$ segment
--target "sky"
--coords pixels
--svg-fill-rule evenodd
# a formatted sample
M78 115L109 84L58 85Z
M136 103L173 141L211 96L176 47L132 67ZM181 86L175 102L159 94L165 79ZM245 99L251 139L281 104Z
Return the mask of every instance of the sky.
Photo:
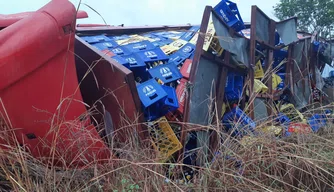
M206 5L214 6L220 2L220 0L83 0L80 2L87 4L101 14L105 21L110 25L118 25L123 24L126 26L161 25L180 25L189 23L193 25L200 24L203 12ZM49 2L50 0L12 0L1 3L0 14L9 14L27 11L34 11L38 9ZM231 0L237 3L241 16L244 22L250 22L251 5L256 5L261 9L269 16L275 19L272 7L280 0L266 0L264 4L264 0ZM96 24L103 23L102 18L88 7L82 4L79 9L88 12L89 18L78 20L77 23L92 23ZM77 7L79 0L69 0Z

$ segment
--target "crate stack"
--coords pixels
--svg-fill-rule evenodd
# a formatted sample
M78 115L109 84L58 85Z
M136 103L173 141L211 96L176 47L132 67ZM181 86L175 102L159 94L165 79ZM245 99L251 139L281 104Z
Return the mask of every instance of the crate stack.
M171 155L182 147L167 120L171 121L175 120L182 121L182 117L184 110L184 103L188 80L198 35L199 26L194 26L186 31L162 31L139 34L115 36L102 35L82 37L85 41L109 57L133 72L137 85L138 94L141 101L145 119L149 122L152 140L155 147L159 152L159 155L163 161L167 160ZM162 136L161 132L164 132L164 136L155 137L155 132ZM157 138L161 140L157 142Z

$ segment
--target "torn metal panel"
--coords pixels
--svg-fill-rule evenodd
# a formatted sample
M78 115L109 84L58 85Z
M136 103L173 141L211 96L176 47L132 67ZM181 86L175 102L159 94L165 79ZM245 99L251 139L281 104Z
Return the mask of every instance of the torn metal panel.
M237 54L238 52L237 48L232 37L229 32L229 28L222 23L215 14L212 14L212 18L213 22L219 42L222 48L223 48L233 54Z
M263 42L269 43L269 29L270 19L269 19L263 15L263 14L258 8L256 11L256 30L256 37L260 40L265 41Z
M213 108L215 97L215 93L213 93L216 87L217 82L219 81L220 67L215 63L202 57L201 57L198 65L198 69L194 79L195 79L192 86L192 95L190 99L190 115L189 122L192 123L202 125L206 125L210 124L213 117L213 113L212 115L211 112Z
M250 41L245 38L234 38L230 35L229 30L229 28L220 21L215 14L212 14L212 18L218 38L220 45L224 50L226 50L234 55L234 59L240 64L248 66L249 61L248 52L249 42Z
M289 20L283 21L276 24L276 29L282 40L285 45L287 45L294 42L298 40L297 35L297 30L296 21L295 19L291 19Z
M234 40L235 44L238 49L238 54L236 54L236 58L238 62L243 64L247 66L248 68L249 58L249 49L250 41L244 38L234 38Z
M294 86L295 91L296 90L294 95L293 96L294 104L296 109L299 110L300 110L308 105L311 94L311 92L310 85L308 80L305 81L305 94L301 91L303 87L303 80L299 80Z
M295 76L295 82L298 82L302 77L302 70L303 72L302 65L302 58L303 50L305 42L303 42L305 41L297 43L294 47L294 50L292 56L293 69L293 73Z
M265 100L264 99L256 98L254 101L254 120L256 123L265 121L267 120L269 115L268 114L267 107L265 103Z

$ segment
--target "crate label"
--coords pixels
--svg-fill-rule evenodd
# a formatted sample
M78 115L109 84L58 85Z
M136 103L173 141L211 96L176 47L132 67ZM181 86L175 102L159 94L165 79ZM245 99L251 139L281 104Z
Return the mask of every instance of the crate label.
M122 54L123 52L123 50L119 48L114 48L116 49L112 49L112 53L113 52L116 54Z
M113 45L111 43L107 42L103 44L106 45L104 46L111 48L109 47L113 47Z
M172 72L171 71L168 67L164 67L160 69L160 72L163 77L167 77L172 75Z
M147 45L145 44L135 44L133 47L133 49L143 49L147 47Z
M149 96L154 94L156 91L156 89L151 85L146 85L142 90L145 95L145 96Z
M182 51L186 53L189 53L193 50L192 47L188 46L186 46Z
M227 24L230 20L229 19L224 12L223 9L220 9L219 12L220 12L222 17L225 21Z
M131 57L125 59L131 64L136 64L137 62L135 58Z
M156 58L158 55L153 51L148 51L144 53L148 58Z

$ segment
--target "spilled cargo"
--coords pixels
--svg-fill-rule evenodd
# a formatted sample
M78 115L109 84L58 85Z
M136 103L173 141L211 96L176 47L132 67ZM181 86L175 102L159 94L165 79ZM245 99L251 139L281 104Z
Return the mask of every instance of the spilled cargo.
M14 128L23 128L13 134L20 139L20 144L28 144L34 157L50 157L50 149L44 149L40 140L57 143L58 136L62 141L60 151L73 144L70 139L79 139L82 146L90 145L84 154L88 162L110 158L112 154L109 144L110 138L115 138L120 143L126 143L132 135L150 141L161 162L179 160L186 164L203 166L203 160L209 157L208 151L215 151L211 144L218 141L211 138L212 131L202 127L217 123L227 133L243 142L259 134L271 134L278 138L291 136L293 134L317 132L329 122L324 120L332 111L305 116L301 112L310 104L323 101L325 97L322 93L323 83L317 80L325 62L321 58L326 57L328 47L326 43L314 40L311 34L299 34L296 28L296 18L275 22L266 15L256 6L252 7L251 23L247 25L243 21L238 10L237 4L226 0L222 0L217 6L205 8L201 25L144 27L140 28L101 26L79 26L75 29L71 19L65 22L54 7L66 8L67 17L72 19L76 11L68 1L53 1L28 17L12 23L10 27L0 30L0 37L7 43L13 44L17 49L9 53L3 48L0 60L3 72L10 74L1 76L0 97L5 107L0 110L2 114L8 114L9 118L3 118ZM53 127L47 124L36 123L48 119L60 123L60 134L49 134ZM40 20L40 26L36 27L45 31L41 34L32 34L20 29L34 30L30 25L33 20ZM19 43L14 39L21 35L28 36L24 44ZM75 153L83 149L76 146L69 149L64 153ZM34 106L55 115L47 115L33 110ZM46 41L45 47L36 47L33 41ZM70 164L77 161L76 157L71 156L65 161ZM207 154L200 156L196 151L200 146ZM59 21L57 27L50 24L52 19ZM50 16L41 15L41 11L50 11ZM13 58L24 61L24 64L17 64ZM35 87L32 91L26 87L27 83ZM185 157L190 151L192 152L191 158ZM68 54L68 41L72 52ZM65 67L64 57L69 57ZM26 114L23 122L21 113ZM26 94L16 94L21 90ZM196 131L188 131L190 126ZM62 74L66 68L66 77ZM87 132L81 132L83 126Z

